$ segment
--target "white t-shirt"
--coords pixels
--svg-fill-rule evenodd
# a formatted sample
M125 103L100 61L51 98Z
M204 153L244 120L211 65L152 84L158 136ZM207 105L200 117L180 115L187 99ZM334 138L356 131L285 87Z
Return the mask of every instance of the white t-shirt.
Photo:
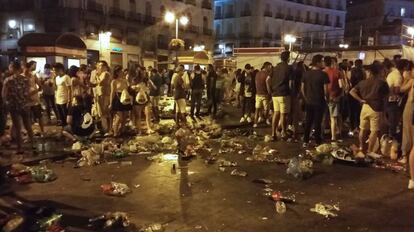
M386 81L388 85L390 88L395 87L401 87L402 83L402 76L398 69L394 68L393 68L386 78ZM399 100L399 97L400 96L391 94L388 99L389 102L395 102Z
M67 75L63 75L65 76L57 76L55 80L56 82L56 87L57 87L55 96L56 98L56 104L67 104L69 101L69 92L71 84L71 78Z

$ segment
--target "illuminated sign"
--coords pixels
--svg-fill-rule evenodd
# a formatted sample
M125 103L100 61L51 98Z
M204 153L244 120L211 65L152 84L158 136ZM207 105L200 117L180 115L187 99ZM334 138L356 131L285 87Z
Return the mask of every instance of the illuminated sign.
M121 48L115 47L111 49L113 50L112 51L118 52L122 52L124 50Z

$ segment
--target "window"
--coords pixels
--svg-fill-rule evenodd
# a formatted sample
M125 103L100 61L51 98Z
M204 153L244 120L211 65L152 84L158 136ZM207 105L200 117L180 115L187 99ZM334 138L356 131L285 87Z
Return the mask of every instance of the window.
M221 25L219 24L217 24L215 28L216 34L219 35L221 34Z
M266 24L265 27L265 32L268 33L269 33L269 24Z
M230 23L229 22L227 30L227 34L231 35L232 33L233 35L233 25L234 24Z
M325 22L329 22L329 14L325 14Z
M116 8L120 8L120 0L113 0L113 7Z
M310 11L307 11L306 14L306 21L309 22L310 20Z
M152 15L152 6L150 2L148 0L145 5L145 15L150 16Z
M203 27L204 29L208 29L209 28L208 21L208 17L204 16L203 19Z
M402 7L400 10L400 15L401 17L405 17L406 15L406 9Z
M243 22L243 32L248 33L250 31L250 27L249 23L245 22L244 24Z

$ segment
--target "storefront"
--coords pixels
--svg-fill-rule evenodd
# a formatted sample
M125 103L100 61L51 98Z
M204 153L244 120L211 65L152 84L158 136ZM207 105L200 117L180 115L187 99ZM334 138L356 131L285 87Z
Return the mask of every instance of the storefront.
M45 33L31 33L25 35L19 39L18 44L20 46L23 60L28 61L32 60L37 62L37 71L41 71L46 63L52 64L58 62L63 63L67 68L73 65L78 66L87 63L87 52L85 43L76 34L68 33L59 34Z

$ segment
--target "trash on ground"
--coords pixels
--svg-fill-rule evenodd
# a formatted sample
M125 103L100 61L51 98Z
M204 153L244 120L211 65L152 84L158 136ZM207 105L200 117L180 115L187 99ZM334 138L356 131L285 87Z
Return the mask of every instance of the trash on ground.
M234 161L230 161L223 159L219 159L218 161L219 167L237 167L238 165L238 163Z
M277 201L275 204L275 208L277 213L279 214L283 214L286 213L287 208L285 203L282 201Z
M126 194L131 192L131 191L127 184L115 182L111 182L110 184L105 184L101 185L101 188L104 194L112 196L125 196Z
M127 213L123 212L109 212L94 218L89 219L89 227L95 227L107 229L107 228L126 227L130 226L130 222Z
M303 159L295 157L291 159L288 165L287 172L287 174L289 174L293 176L298 179L305 179L310 177L313 173L313 163L312 161L307 159Z
M49 182L53 181L57 179L55 172L47 167L46 163L44 163L37 166L31 166L33 167L26 166L22 164L15 164L11 165L11 168L8 174L10 177L14 178L17 183L24 184L35 182L42 183Z
M333 205L320 203L316 203L318 204L315 204L315 207L310 209L311 212L314 212L324 216L327 218L333 217L337 217L339 215L336 213L340 211L340 209L338 205Z
M2 214L2 217L0 223L0 227L2 230L0 231L8 232L12 232L14 231L22 225L24 221L24 219L22 216L18 215L4 215L4 218Z
M246 171L242 171L235 169L230 173L232 176L236 176L245 177L247 176L247 172Z
M161 232L165 230L164 226L162 224L158 223L152 223L154 224L150 224L145 226L138 231L142 232Z
M256 179L252 181L253 183L266 184L271 184L273 183L272 180L262 178L260 179Z
M292 194L292 195L289 196L281 193L280 191L273 191L271 195L271 199L276 202L281 201L287 203L295 203L296 201L296 196Z

